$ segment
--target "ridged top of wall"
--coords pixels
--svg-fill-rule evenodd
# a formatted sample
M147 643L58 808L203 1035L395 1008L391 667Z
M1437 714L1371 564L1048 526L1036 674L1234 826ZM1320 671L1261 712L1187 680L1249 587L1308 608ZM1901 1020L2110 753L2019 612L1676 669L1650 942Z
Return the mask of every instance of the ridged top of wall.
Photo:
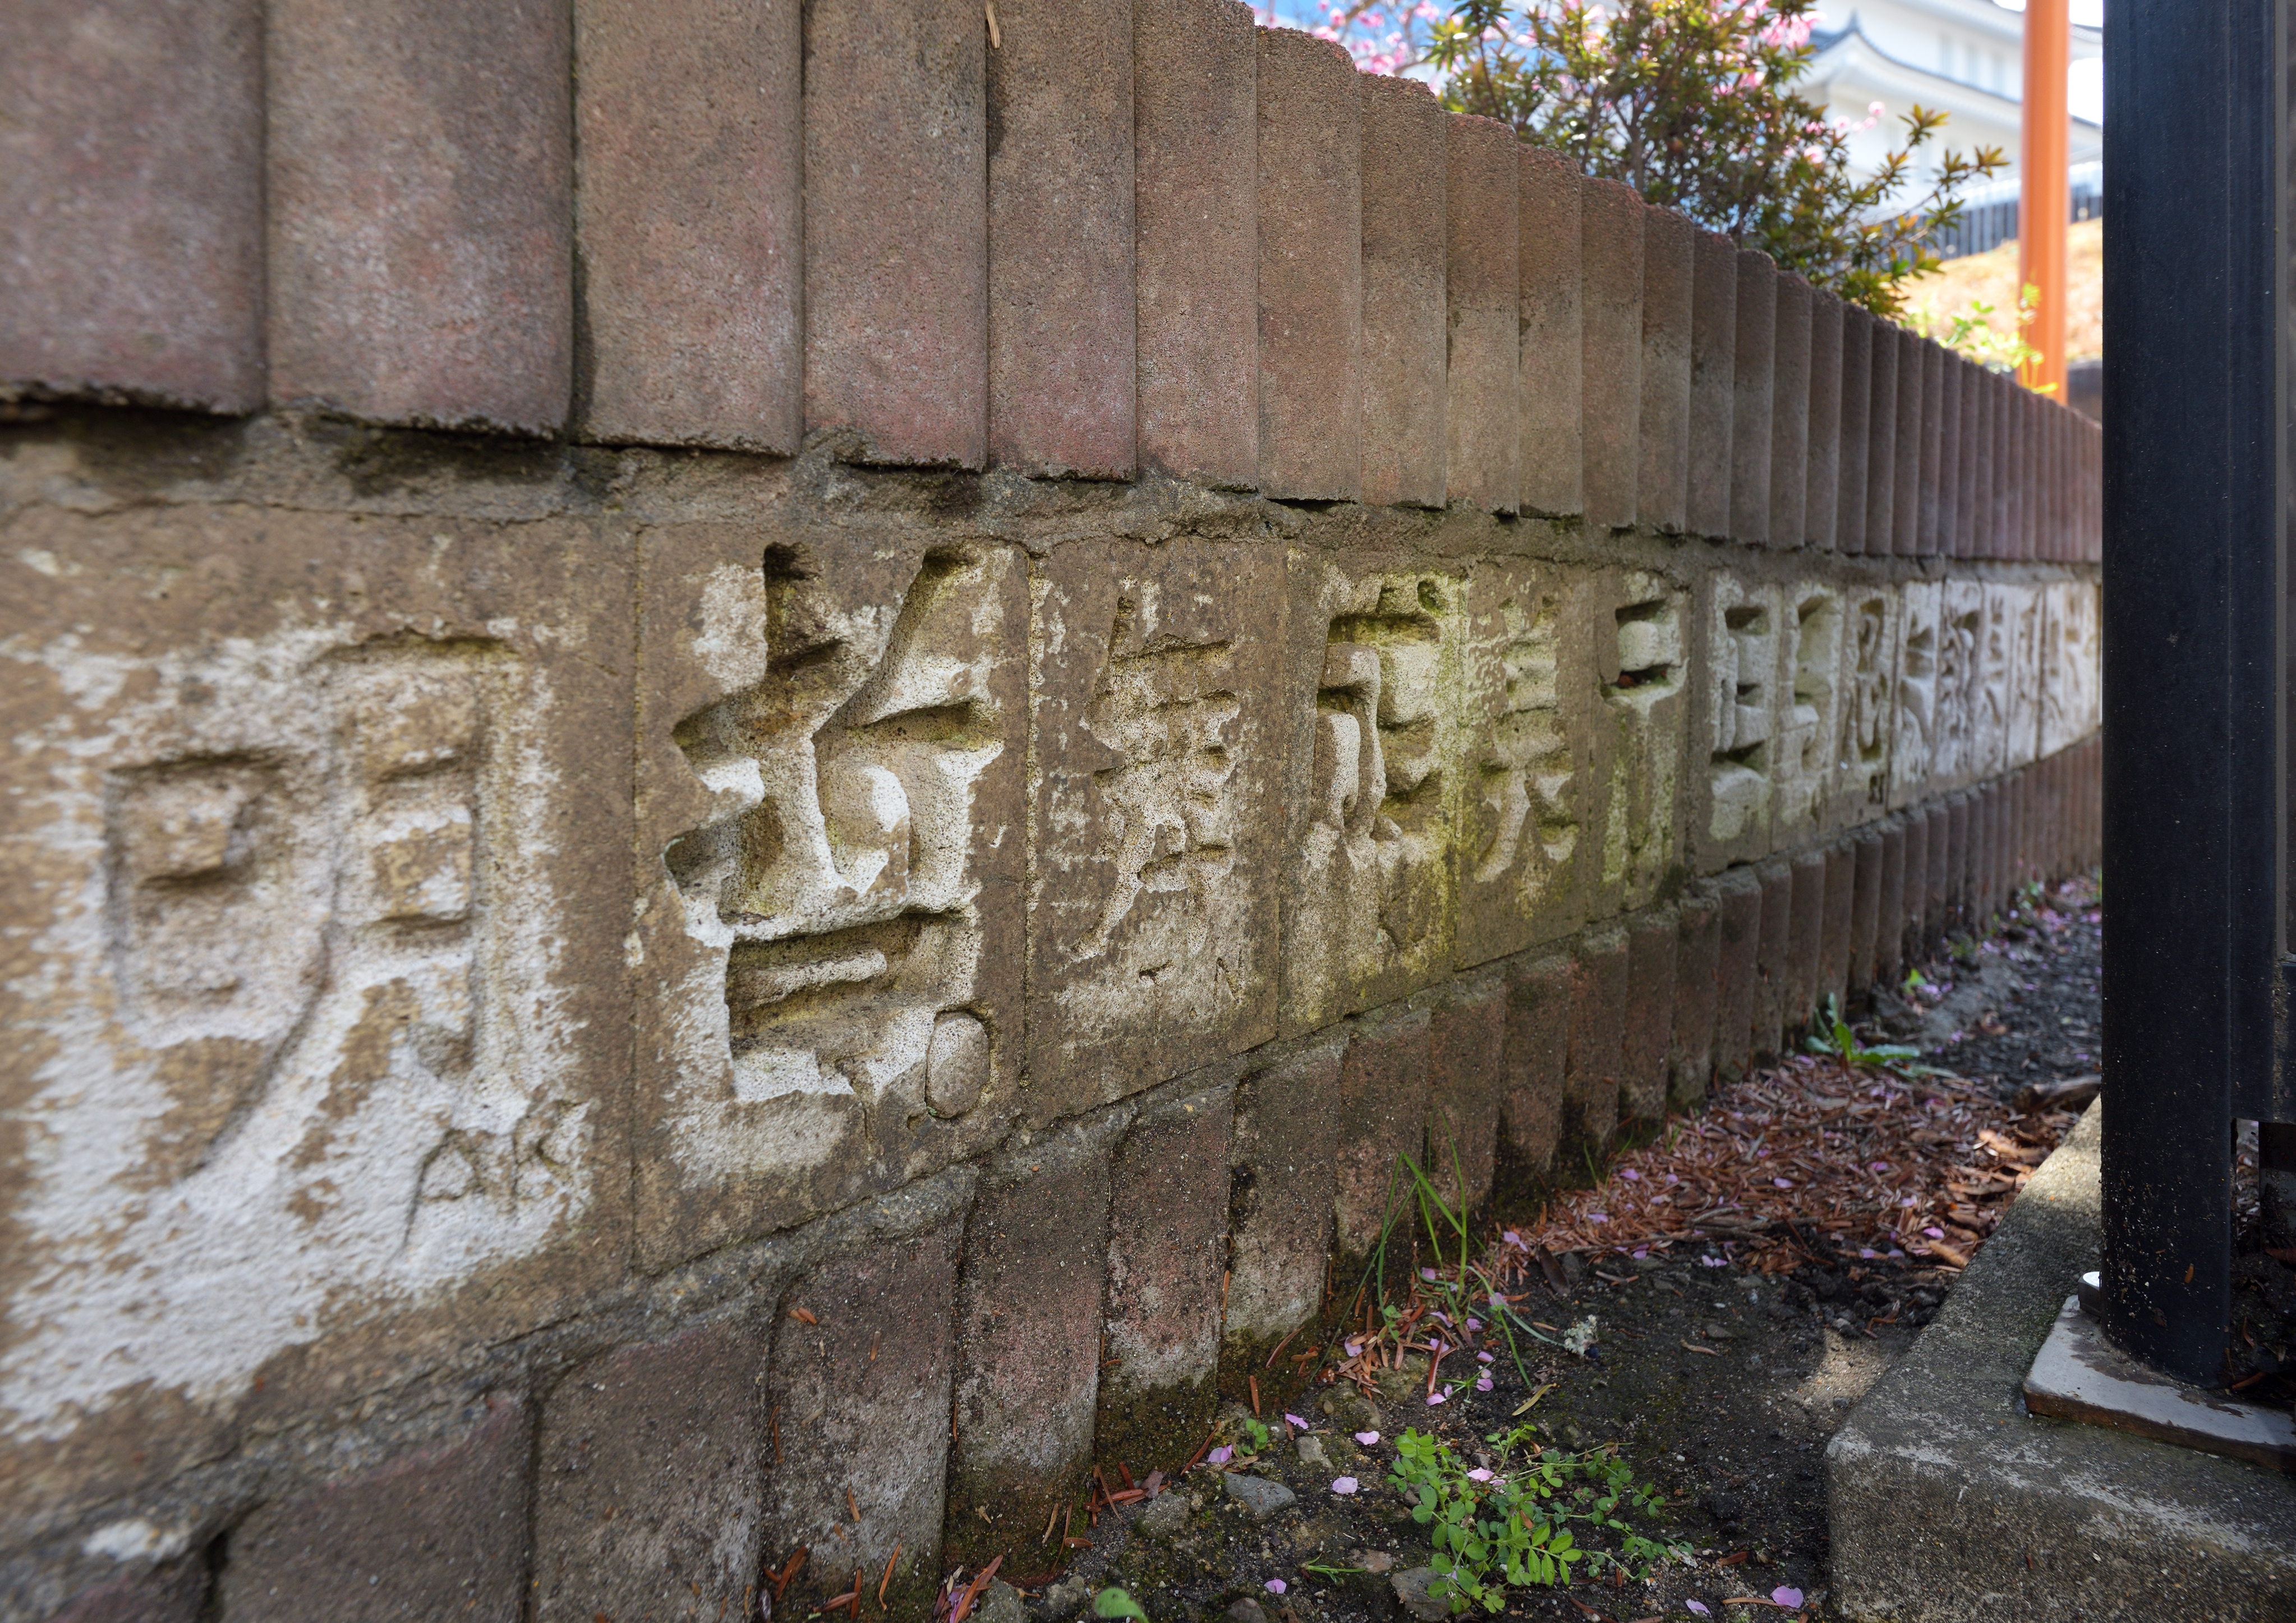
M163 9L129 0L29 0L0 70L12 128L0 141L0 395L62 395L240 412L305 402L375 422L790 453L814 430L849 430L851 455L889 463L1124 479L1147 468L1277 497L1478 506L1841 552L2077 560L2097 555L2095 425L1837 299L1614 183L1583 178L1490 121L1445 113L1420 85L1358 75L1334 45L1255 26L1241 0L1000 0L994 37L977 0L229 0Z

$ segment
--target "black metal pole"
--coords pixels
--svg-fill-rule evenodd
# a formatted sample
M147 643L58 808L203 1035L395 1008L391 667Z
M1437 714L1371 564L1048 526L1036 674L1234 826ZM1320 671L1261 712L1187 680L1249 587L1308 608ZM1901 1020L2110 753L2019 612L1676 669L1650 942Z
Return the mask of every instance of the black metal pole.
M2103 1283L2109 1333L2130 1352L2182 1380L2218 1381L2229 1316L2234 1106L2269 1089L2275 935L2275 333L2276 32L2274 0L2107 0L2104 189L2104 842L2109 917L2104 945Z

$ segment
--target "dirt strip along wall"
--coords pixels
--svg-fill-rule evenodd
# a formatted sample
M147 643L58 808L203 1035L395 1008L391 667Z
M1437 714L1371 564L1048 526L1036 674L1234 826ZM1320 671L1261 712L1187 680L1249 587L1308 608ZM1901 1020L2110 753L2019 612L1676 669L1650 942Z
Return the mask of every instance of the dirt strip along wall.
M753 1617L760 1578L808 1550L783 1610L862 1586L915 1617L945 1563L1001 1553L1026 1578L1095 1463L1174 1468L1195 1452L1221 1395L1281 1402L1362 1275L1398 1153L1479 1201L1781 1051L1811 1012L2097 849L2097 437L2093 425L1689 225L1224 0L1001 0L994 38L973 0L217 1L192 8L85 0L46 9L0 68L12 131L0 176L0 643L8 661L0 1094L0 1619Z

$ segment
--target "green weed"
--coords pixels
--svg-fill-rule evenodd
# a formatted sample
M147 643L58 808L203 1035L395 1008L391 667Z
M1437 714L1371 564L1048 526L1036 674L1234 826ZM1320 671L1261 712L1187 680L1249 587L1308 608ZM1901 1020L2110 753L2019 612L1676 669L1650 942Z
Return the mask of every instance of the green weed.
M1469 1470L1442 1439L1411 1429L1398 1440L1398 1461L1389 1480L1413 1505L1411 1515L1428 1532L1432 1548L1431 1595L1448 1601L1454 1613L1479 1607L1493 1614L1505 1609L1506 1588L1566 1586L1581 1565L1589 1575L1615 1568L1637 1578L1655 1562L1687 1553L1686 1546L1652 1539L1635 1530L1625 1516L1655 1517L1663 1499L1657 1490L1634 1482L1628 1467L1607 1450L1571 1455L1538 1447L1532 1424L1488 1437L1497 1448L1493 1467ZM1618 1553L1579 1545L1573 1524L1616 1535Z

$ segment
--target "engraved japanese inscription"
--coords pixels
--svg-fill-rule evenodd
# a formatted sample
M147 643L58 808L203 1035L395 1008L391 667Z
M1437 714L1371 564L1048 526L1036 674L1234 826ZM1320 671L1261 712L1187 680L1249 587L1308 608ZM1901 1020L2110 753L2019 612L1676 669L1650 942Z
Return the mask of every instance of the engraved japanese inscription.
M1304 1030L1414 990L1449 969L1456 917L1452 848L1460 791L1457 663L1464 593L1460 580L1439 572L1352 574L1318 562L1292 600L1294 655L1314 660L1312 732L1293 763L1308 768L1293 805L1289 878L1285 889L1283 1011L1285 1026Z
M1154 548L1130 543L1080 543L1061 549L1037 567L1031 647L1030 1110L1084 1108L1268 1038L1275 1030L1275 887L1283 824L1276 791L1280 757L1280 643L1266 611L1283 601L1282 559L1266 547L1177 540Z
M774 543L748 568L666 553L656 568L664 602L684 594L692 608L660 635L662 665L680 658L713 673L719 694L686 712L671 731L690 777L705 791L701 820L667 837L660 859L675 889L652 929L656 971L669 980L653 1041L667 1063L652 1126L660 1159L641 1168L642 1219L663 1246L780 1223L907 1177L956 1152L955 1133L1015 1065L1005 1022L1016 1013L1017 966L988 949L988 909L1016 904L1021 570L1009 553L924 550L832 531Z

